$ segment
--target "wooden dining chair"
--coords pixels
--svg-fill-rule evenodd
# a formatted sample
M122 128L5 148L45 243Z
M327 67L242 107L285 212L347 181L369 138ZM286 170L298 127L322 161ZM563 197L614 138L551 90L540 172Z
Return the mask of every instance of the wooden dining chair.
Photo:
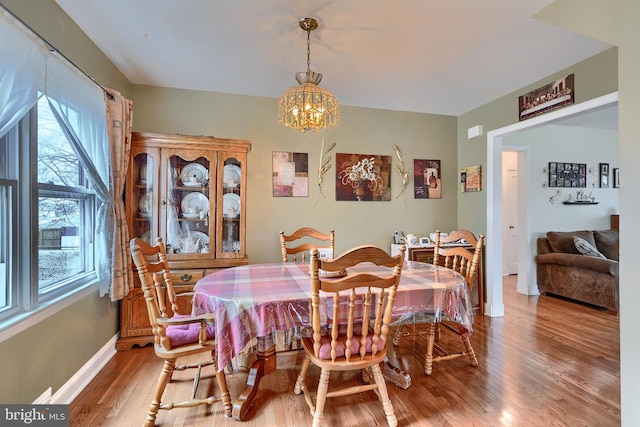
M289 235L285 235L284 231L280 231L280 239L282 258L283 262L288 262L289 260L298 261L306 261L306 255L312 248L324 249L330 252L330 257L332 257L334 252L334 246L335 234L333 229L327 235L313 228L309 227L303 227Z
M310 268L312 298L310 302L311 308L312 335L300 338L306 355L293 391L297 394L303 393L313 416L313 426L318 427L322 424L324 407L327 398L338 397L375 390L381 402L389 426L396 426L397 422L380 365L386 355L387 335L404 258L404 245L398 255L391 257L382 249L368 245L355 248L332 260L320 260L317 248L311 249ZM366 368L375 382L329 390L329 379L331 371L360 371ZM315 396L308 390L305 378L311 362L321 369L320 379ZM347 272L348 268L366 262L385 267L379 273Z
M215 357L214 318L212 314L193 316L179 313L178 297L192 297L192 293L181 293L177 298L173 287L164 243L161 238L157 238L155 247L150 245L140 238L135 238L130 241L131 255L136 266L144 295L154 339L154 352L164 363L158 379L154 396L144 423L145 427L153 426L159 409L168 410L222 402L225 416L232 417L232 406L224 372L218 370ZM175 370L185 370L196 369L191 397L187 400L176 402L166 402L162 400L165 389L170 381ZM203 366L213 366L221 395L195 398ZM178 358L199 353L209 353L211 357L202 363L175 365Z
M467 356L471 366L477 366L478 362L470 340L468 331L451 326L446 320L441 320L434 316L425 316L417 318L416 323L426 323L426 330L416 330L414 325L414 329L409 332L405 331L407 323L400 324L397 329L393 341L394 345L398 345L400 337L412 335L427 335L427 346L424 365L424 371L426 375L432 375L433 363ZM443 237L438 229L434 246L433 265L440 265L453 270L463 275L467 284L469 296L471 294L475 285L479 269L479 264L485 236L481 234L477 239L472 232L465 230L454 231ZM441 325L460 335L465 350L452 353L435 342L440 341ZM458 246L447 247L446 245L462 241L466 241L473 248L473 252L467 248ZM442 355L434 356L434 349ZM467 307L467 311L471 311L471 307Z
M304 227L294 231L291 235L286 235L282 230L279 232L282 258L283 262L296 261L305 261L311 249L316 248L329 253L329 258L333 257L334 250L335 234L333 229L327 235L311 227ZM292 350L294 342L296 343L295 348L300 349L300 344L299 339L293 337L298 335L297 327L295 332L287 331L283 331L277 334L283 336L283 346L280 348L285 351Z

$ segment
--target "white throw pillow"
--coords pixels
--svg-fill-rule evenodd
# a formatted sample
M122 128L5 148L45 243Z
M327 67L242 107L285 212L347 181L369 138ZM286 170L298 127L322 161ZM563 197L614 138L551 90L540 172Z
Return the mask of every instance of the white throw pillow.
M598 250L585 240L579 237L575 236L573 238L576 249L583 255L601 258L607 258L602 254Z

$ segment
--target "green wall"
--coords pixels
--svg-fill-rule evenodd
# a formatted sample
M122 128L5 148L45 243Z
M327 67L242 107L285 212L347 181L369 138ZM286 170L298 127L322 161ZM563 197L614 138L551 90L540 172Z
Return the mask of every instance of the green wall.
M277 123L277 99L272 99L141 86L134 90L134 130L163 133L201 134L252 140L252 148L248 158L247 251L251 263L277 262L281 259L278 234L281 229L289 233L302 226L310 226L326 231L333 228L336 233L336 251L340 253L356 245L371 244L389 248L394 228L423 236L438 228L449 231L456 227L457 195L456 117L341 106L341 124L323 133L301 133ZM318 167L323 136L326 146L335 141L336 147L330 154L334 164L335 153L361 153L389 155L396 165L393 143L401 150L405 168L412 174L414 159L441 159L443 172L443 199L414 199L410 181L404 194L400 197L401 177L394 171L391 179L392 200L387 202L355 202L335 200L335 164L323 178L323 199L318 188ZM309 197L272 197L272 151L305 152L309 154Z
M0 389L0 403L31 403L51 386L54 393L62 386L119 331L119 304L111 302L108 297L100 298L96 287L95 293L66 308L7 340L0 342L0 375L2 382ZM0 0L1 4L52 44L64 55L103 85L114 88L125 94L131 92L132 87L116 68L52 0Z

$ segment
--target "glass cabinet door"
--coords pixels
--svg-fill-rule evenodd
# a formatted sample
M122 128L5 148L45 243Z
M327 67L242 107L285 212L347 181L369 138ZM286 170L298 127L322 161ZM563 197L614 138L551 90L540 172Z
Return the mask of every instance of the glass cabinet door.
M132 237L138 237L149 243L154 244L158 231L155 227L157 215L157 205L154 198L154 189L157 189L157 160L151 153L141 153L133 156L132 171L132 190L131 199L133 216L132 227Z
M210 208L211 204L210 183L211 161L204 157L198 157L194 159L184 158L188 155L172 155L167 158L166 165L166 197L160 202L166 209L166 217L163 221L163 226L166 234L167 254L208 254L210 250L210 221L211 217Z
M243 163L240 159L233 155L225 155L220 153L222 166L221 175L222 204L221 211L221 219L218 234L220 240L218 243L218 257L232 258L244 256L243 238L244 230L244 218L243 205L244 197L243 192L246 187L244 180Z

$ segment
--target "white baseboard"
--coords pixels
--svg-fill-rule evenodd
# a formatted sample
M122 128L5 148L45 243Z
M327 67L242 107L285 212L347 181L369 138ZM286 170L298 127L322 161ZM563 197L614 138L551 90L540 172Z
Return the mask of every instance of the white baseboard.
M52 395L52 388L50 387L44 391L33 403L33 404L37 405L38 404L49 404L51 403Z
M119 337L119 332L111 339L77 372L58 390L51 396L50 403L55 404L70 404L84 389L116 353L115 345Z

